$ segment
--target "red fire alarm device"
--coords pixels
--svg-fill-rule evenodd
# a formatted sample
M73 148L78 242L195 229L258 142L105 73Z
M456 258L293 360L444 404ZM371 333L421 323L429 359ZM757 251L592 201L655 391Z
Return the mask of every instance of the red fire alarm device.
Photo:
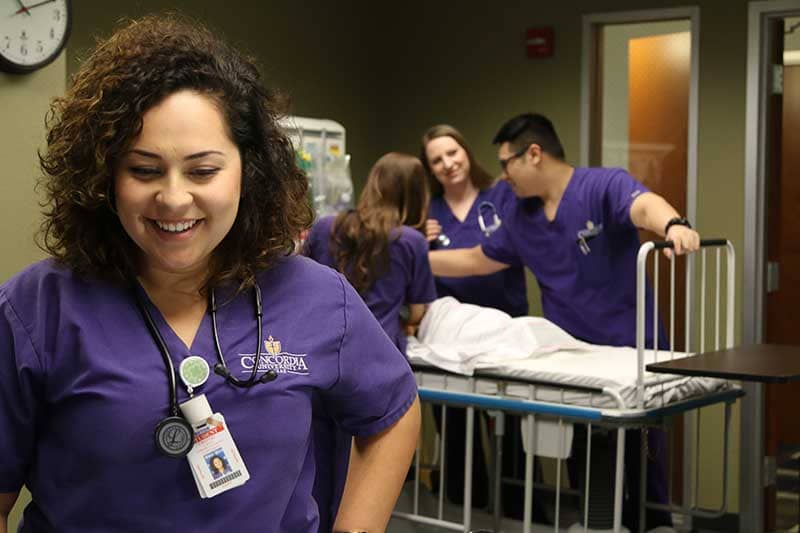
M542 27L540 28L530 28L526 30L526 43L527 57L532 58L536 58L551 57L554 52L554 32L553 27Z

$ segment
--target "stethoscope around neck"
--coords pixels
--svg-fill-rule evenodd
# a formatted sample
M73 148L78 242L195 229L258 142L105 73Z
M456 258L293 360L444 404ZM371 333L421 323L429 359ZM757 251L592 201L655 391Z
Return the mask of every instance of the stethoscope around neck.
M263 336L262 326L263 306L260 286L255 281L253 290L254 296L255 317L257 324L257 334L256 361L247 380L241 380L232 375L226 363L219 339L216 316L217 304L214 290L209 290L209 305L211 313L212 332L218 360L214 367L214 372L223 377L229 384L241 388L250 388L258 384L273 381L278 376L274 369L269 369L258 378L258 362ZM153 339L157 344L167 371L169 383L169 397L170 401L169 416L161 421L156 428L157 443L164 432L169 431L169 426L180 426L180 430L184 432L191 431L191 426L187 427L188 423L180 414L180 410L177 399L177 382L175 369L170 352L165 341L153 319L139 290L133 288L138 306ZM159 449L167 455L175 457L185 455L191 447L190 444L178 452L172 453L163 446L159 445Z
M477 219L479 227L484 235L488 237L502 226L502 221L499 216L495 205L489 201L483 201L478 205L477 214ZM442 232L436 237L436 243L440 246L446 248L450 246L451 242L450 238ZM491 224L487 226L483 214L486 209L491 210Z

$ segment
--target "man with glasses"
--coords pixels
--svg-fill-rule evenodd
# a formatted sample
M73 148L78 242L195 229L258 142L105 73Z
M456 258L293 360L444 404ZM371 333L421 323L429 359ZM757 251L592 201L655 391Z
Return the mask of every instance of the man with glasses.
M434 275L453 277L490 274L513 265L525 265L534 273L540 287L544 316L578 339L600 345L635 346L636 302L636 259L640 243L637 228L649 230L673 242L675 253L682 254L699 248L700 237L667 201L649 190L622 168L576 168L566 162L563 148L551 122L543 115L527 113L513 118L504 124L494 138L504 179L510 184L518 199L517 204L496 232L479 246L467 249L430 252L430 262ZM649 461L648 496L649 501L667 501L663 461ZM625 505L623 523L633 530L638 530L638 486L629 486L628 494L631 505ZM626 452L626 478L638 480L638 455ZM667 525L671 521L666 513L648 512L647 526ZM664 447L664 437L651 430L651 449ZM648 324L647 342L652 343L652 324ZM625 439L636 448L637 439Z

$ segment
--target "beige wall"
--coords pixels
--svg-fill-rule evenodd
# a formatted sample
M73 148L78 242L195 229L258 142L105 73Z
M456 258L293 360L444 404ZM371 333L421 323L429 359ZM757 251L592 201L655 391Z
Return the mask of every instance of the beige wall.
M549 3L518 1L504 2L501 9L491 2L472 2L455 10L451 4L413 0L409 8L395 18L394 33L387 33L383 42L394 43L387 53L393 70L386 69L387 85L393 87L384 104L388 136L386 146L416 151L418 134L434 122L449 122L463 131L479 158L492 172L499 171L491 138L503 121L518 113L532 110L544 113L554 121L570 161L577 164L579 156L580 108L581 18L583 14L691 5L681 1L600 0L593 2L566 1ZM732 238L737 249L742 250L745 81L747 1L743 0L702 0L700 4L700 39L698 205L697 227L705 235L722 235ZM553 26L555 31L555 55L550 59L526 59L523 43L526 27ZM539 312L539 296L535 288L529 291L532 313Z
M20 269L43 256L42 252L34 245L33 236L37 226L39 209L34 187L38 174L37 148L44 144L44 118L52 97L63 92L65 84L65 61L63 53L60 58L45 68L31 75L19 76L0 74L0 108L2 112L2 125L0 129L0 158L3 162L3 178L0 182L0 241L2 245L0 256L0 282L5 280Z
M263 78L268 86L281 89L291 96L293 103L292 114L337 120L347 128L347 149L356 156L352 160L353 175L358 179L368 171L372 155L383 149L373 134L380 125L377 113L381 96L374 91L374 69L368 60L371 37L365 34L371 27L360 22L372 10L368 2L298 2L287 0L259 2L243 1L224 3L214 0L141 0L136 2L120 3L103 0L82 0L74 3L73 32L68 50L68 73L74 73L97 37L108 36L119 19L140 17L145 14L174 10L199 19L257 58Z
M45 133L44 118L52 98L63 93L65 87L66 71L66 54L62 54L55 62L31 75L19 76L0 74L0 109L3 113L0 128L0 158L3 162L3 177L0 181L0 241L2 245L0 256L0 282L4 281L16 272L44 255L34 244L33 236L38 224L39 214L38 197L33 188L38 174L37 148L43 146ZM15 526L22 509L30 499L27 490L23 492L11 514L9 531L15 531Z

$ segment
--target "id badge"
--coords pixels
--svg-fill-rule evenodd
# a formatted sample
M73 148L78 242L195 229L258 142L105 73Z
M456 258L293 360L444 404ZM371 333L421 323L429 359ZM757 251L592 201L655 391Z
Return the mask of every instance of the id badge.
M250 478L249 473L235 444L222 414L214 412L205 422L194 426L194 446L187 456L190 467L199 492L202 498L211 498L221 493L244 484Z

